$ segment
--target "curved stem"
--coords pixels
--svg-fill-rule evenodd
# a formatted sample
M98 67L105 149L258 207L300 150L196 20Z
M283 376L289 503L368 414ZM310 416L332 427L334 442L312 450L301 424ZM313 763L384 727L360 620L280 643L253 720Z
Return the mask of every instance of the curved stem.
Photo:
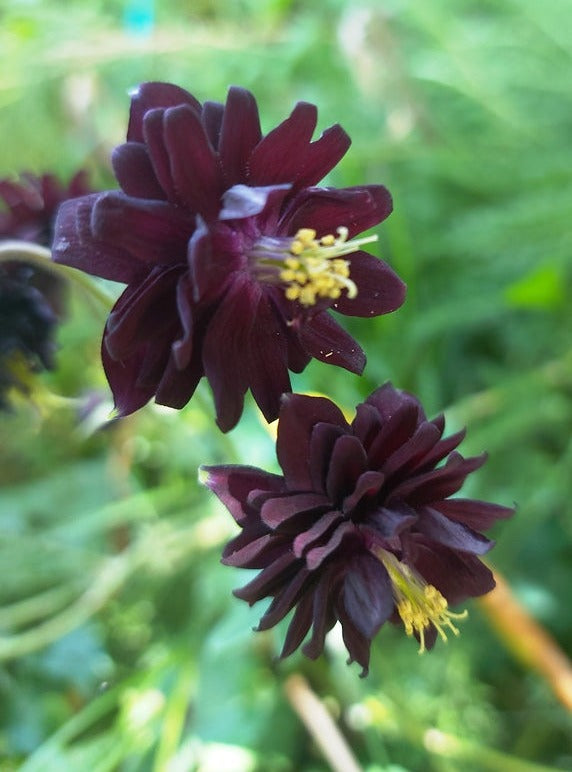
M284 690L291 705L322 752L333 772L362 772L362 769L349 746L332 717L322 702L310 687L305 678L297 673L287 679L284 684Z
M509 649L522 663L536 670L547 682L560 703L572 712L572 663L555 641L547 632L527 611L518 601L504 578L495 570L496 588L478 600L489 620Z

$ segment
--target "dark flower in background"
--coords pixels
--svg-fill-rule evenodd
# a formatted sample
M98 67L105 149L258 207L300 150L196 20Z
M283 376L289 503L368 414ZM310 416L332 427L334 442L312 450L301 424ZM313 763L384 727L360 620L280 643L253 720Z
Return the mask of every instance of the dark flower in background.
M403 623L406 633L420 640L420 652L433 646L438 634L444 639L448 630L458 635L455 620L466 615L450 612L447 606L490 591L494 585L492 573L477 557L488 551L493 544L479 532L513 513L512 509L477 500L450 497L460 489L467 475L483 465L485 456L464 459L456 450L465 432L443 438L444 416L428 421L417 399L386 384L359 405L351 425L329 399L292 394L284 396L278 428L277 453L283 477L248 466L205 466L205 484L221 499L243 531L227 545L222 557L224 564L261 571L252 581L234 594L252 604L266 597L273 598L257 629L268 630L294 609L281 655L288 656L312 633L302 652L314 659L322 652L326 633L339 621L351 661L357 661L367 674L372 639L386 620Z
M90 193L91 189L87 182L87 175L85 171L79 171L66 187L53 174L45 174L41 176L25 173L21 175L19 180L4 179L0 180L0 240L20 240L34 243L48 247L52 242L54 221L58 207L65 200Z
M396 310L404 300L404 285L388 265L359 248L371 239L352 239L389 216L392 206L389 192L378 184L339 189L314 187L346 153L351 141L339 125L333 126L312 142L318 113L312 104L299 103L287 119L263 137L255 98L247 90L231 87L225 105L213 102L199 103L189 92L168 83L145 83L133 95L126 143L116 148L112 160L121 191L97 194L64 204L58 216L53 251L56 260L98 276L128 284L108 319L103 338L102 359L119 414L130 414L155 396L156 402L180 409L188 402L203 374L213 389L219 427L226 432L239 420L248 388L268 421L277 418L281 393L291 390L289 371L301 372L312 357L361 374L365 363L364 352L327 312L330 307L342 314L369 317Z
M53 367L55 347L54 332L63 310L63 294L65 289L63 280L49 272L24 262L0 262L0 409L8 408L9 393L14 389L27 395L32 389L33 374Z

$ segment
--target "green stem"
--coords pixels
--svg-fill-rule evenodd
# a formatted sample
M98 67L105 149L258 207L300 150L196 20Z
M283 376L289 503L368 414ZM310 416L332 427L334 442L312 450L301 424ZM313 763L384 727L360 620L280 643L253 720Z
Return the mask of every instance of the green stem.
M74 592L70 584L50 589L25 600L11 604L0 609L0 629L11 629L26 625L38 619L44 618L57 611L69 601Z
M106 559L101 571L92 584L81 596L58 615L24 633L9 637L0 637L0 661L15 659L42 648L62 637L81 624L102 608L105 604L121 587L134 569L138 556L129 553Z

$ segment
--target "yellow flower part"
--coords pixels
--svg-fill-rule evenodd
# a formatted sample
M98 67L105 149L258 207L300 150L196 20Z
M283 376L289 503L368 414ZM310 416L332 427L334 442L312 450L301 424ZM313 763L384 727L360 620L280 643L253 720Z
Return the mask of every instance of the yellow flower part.
M467 609L461 613L456 613L449 611L447 601L437 588L429 584L413 569L397 559L392 553L379 549L376 553L386 569L389 575L398 612L404 624L406 635L411 636L417 633L420 643L419 654L423 653L426 649L425 644L425 631L430 625L434 626L443 641L447 641L447 629L455 635L459 636L459 630L451 620L465 619L468 615Z
M357 287L350 277L350 263L341 256L358 251L362 245L376 241L377 235L348 241L348 228L339 226L336 237L330 234L317 239L315 229L301 228L296 234L289 248L290 256L284 260L284 267L279 274L280 280L287 285L285 293L288 300L296 300L305 306L313 306L319 298L338 299L345 288L350 299L357 296Z

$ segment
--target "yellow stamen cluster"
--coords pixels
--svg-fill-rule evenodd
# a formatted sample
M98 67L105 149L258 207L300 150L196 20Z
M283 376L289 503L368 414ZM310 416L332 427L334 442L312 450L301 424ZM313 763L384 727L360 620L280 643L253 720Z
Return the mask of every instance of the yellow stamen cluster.
M411 636L417 633L420 643L419 654L423 653L426 649L425 644L425 631L430 625L434 626L443 641L447 642L447 635L446 628L456 636L460 635L459 630L452 621L466 618L469 614L466 610L461 613L456 613L449 611L447 601L434 585L427 584L421 576L407 565L401 562L391 553L380 549L377 554L389 574L398 612L404 624L406 635Z
M290 255L284 261L284 267L280 273L280 280L288 285L285 293L288 300L296 300L306 307L316 304L317 298L327 298L336 299L340 297L342 290L346 289L349 298L354 298L357 294L357 286L350 278L350 264L340 256L357 251L364 244L377 240L376 236L348 241L348 229L340 226L337 230L338 238L331 234L316 240L316 231L308 228L299 229L290 246Z

